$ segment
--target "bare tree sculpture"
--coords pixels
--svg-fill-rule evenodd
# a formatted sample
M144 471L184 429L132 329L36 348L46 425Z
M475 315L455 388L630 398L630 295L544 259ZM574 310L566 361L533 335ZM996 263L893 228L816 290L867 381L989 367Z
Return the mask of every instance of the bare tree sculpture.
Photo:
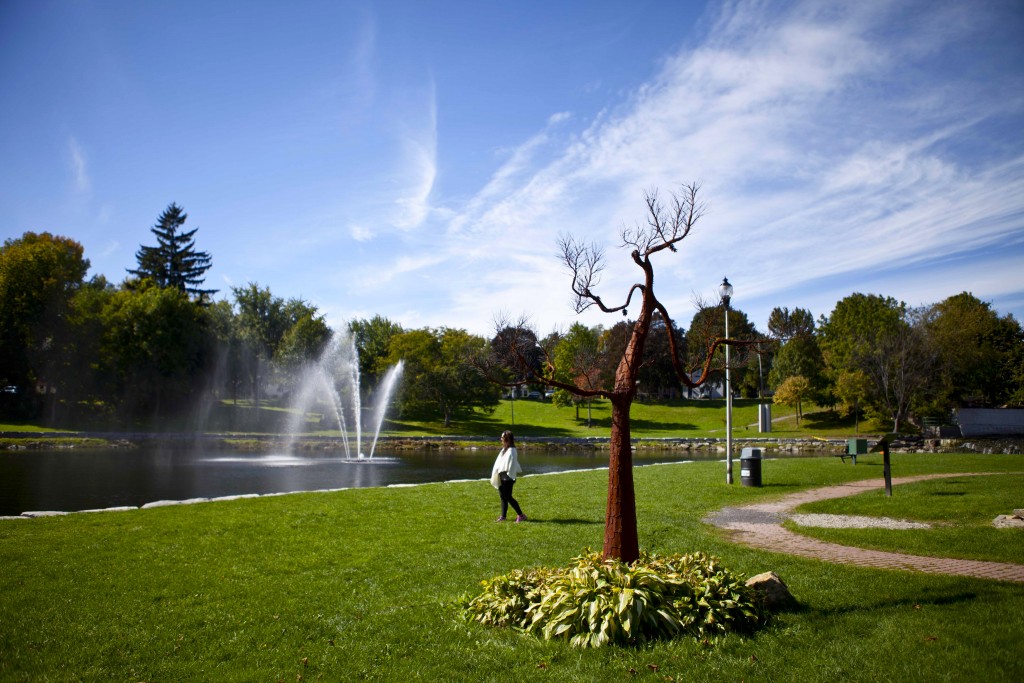
M652 256L666 250L674 252L702 215L705 207L698 200L699 184L684 185L667 208L659 200L656 189L644 193L648 214L646 224L623 229L621 233L622 246L631 249L631 259L643 271L643 281L632 285L622 305L609 305L595 292L604 264L603 250L593 244L585 244L570 236L561 236L558 241L562 261L571 273L575 310L579 313L593 306L607 313L626 312L635 295L639 296L640 311L610 387L596 388L560 382L548 354L547 367L539 370L536 361L537 346L521 344L526 336L507 334L499 338L513 343L495 349L495 354L505 365L512 364L532 381L563 389L583 397L603 397L612 403L609 467L609 478L603 556L633 563L639 556L639 549L632 465L630 408L636 394L637 379L655 311L664 319L674 369L681 382L694 389L704 383L711 372L716 350L724 344L745 346L757 343L752 340L736 340L708 337L706 354L702 354L697 369L683 363L684 351L677 345L669 312L655 294Z

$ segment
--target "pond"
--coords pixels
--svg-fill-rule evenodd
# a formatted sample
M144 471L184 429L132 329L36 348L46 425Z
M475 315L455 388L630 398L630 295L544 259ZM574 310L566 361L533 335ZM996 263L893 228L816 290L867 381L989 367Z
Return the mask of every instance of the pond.
M74 511L123 506L139 506L155 501L305 491L322 489L374 487L467 479L488 479L495 454L490 450L465 450L377 452L371 460L355 461L345 459L343 453L242 453L227 451L156 447L124 449L29 450L0 452L0 515L16 515L30 511ZM572 453L521 450L520 459L527 475L607 466L608 452ZM640 451L633 456L636 465L695 460L693 453L667 451ZM719 460L723 456L707 452L698 459Z

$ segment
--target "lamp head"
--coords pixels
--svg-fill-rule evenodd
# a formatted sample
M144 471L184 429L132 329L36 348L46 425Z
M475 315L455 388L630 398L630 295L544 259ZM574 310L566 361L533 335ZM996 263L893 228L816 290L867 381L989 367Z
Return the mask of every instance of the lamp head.
M733 287L726 278L724 277L719 289L720 296L725 306L728 307L733 293Z

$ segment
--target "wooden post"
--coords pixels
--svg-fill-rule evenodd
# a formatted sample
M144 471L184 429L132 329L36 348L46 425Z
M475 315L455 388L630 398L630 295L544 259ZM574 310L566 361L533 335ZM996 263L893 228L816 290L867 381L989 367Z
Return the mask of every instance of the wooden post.
M891 498L892 494L891 473L890 462L890 456L888 440L883 440L882 455L883 453L883 472L885 483L886 495Z

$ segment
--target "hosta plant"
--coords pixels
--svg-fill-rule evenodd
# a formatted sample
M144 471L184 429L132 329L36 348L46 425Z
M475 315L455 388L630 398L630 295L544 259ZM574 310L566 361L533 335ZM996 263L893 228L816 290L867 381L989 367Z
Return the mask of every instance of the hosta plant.
M485 624L517 628L550 639L566 639L574 646L594 647L610 644L633 644L652 639L669 638L685 634L708 640L732 631L753 631L763 624L766 616L756 592L745 585L741 576L721 566L717 558L701 553L663 557L645 553L633 564L603 559L599 553L587 551L564 568L519 570L483 582L484 593L465 602L468 617Z

